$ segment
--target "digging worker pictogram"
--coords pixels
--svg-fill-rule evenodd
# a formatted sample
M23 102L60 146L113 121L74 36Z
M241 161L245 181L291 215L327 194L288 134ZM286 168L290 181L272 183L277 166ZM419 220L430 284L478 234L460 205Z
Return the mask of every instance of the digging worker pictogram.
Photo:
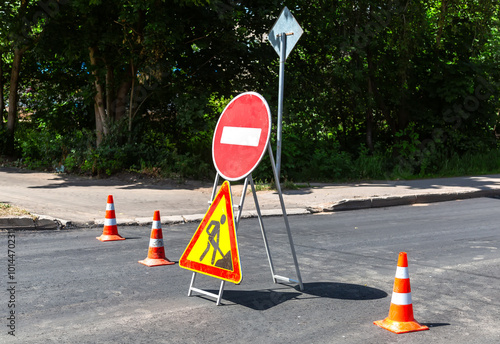
M232 270L232 262L230 249L225 255L221 250L219 246L220 232L220 227L225 224L226 220L226 215L222 214L220 221L212 220L207 227L205 232L209 235L207 246L205 250L200 257L200 262L203 260L212 247L213 251L211 259L211 264L224 269ZM215 262L217 253L218 251L223 258Z

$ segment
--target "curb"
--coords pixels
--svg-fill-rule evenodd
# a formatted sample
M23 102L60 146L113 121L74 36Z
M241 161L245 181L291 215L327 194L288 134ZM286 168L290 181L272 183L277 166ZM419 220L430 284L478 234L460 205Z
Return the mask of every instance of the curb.
M191 214L189 215L183 215L161 216L161 225L169 225L185 223L201 222L206 214ZM152 217L139 217L141 218L129 219L123 219L117 218L116 221L118 226L141 226L152 225ZM82 222L65 221L66 224L60 229L66 229L79 227L88 228L103 226L104 224L104 220L96 220L98 221ZM291 208L286 210L288 216L312 214L312 212L305 208ZM282 215L281 209L267 209L260 212L263 217L278 216ZM258 217L257 213L254 209L253 211L244 211L241 217L244 218L254 218ZM0 221L0 229L4 229L3 228Z
M478 190L474 191L454 192L438 194L420 194L400 196L377 197L364 199L347 199L332 203L329 203L322 206L308 208L313 212L329 212L349 210L354 210L372 208L386 207L426 203L432 203L466 199L497 196L500 195L500 190Z
M500 195L500 189L498 190L483 190L456 192L437 194L425 194L351 199L346 199L336 202L302 208L291 208L286 210L288 216L352 210L408 205L420 203L431 203L476 198L498 196ZM34 215L34 218L27 216L4 218L0 218L0 230L18 229L37 230L56 230L76 228L90 228L104 225L104 220L84 222L75 222L42 215ZM192 214L188 215L183 215L163 216L161 223L167 225L196 222L201 222L205 214ZM141 217L133 219L117 219L117 225L122 226L144 226L152 224L152 218ZM262 217L278 216L282 216L281 209L267 209L261 211ZM253 218L258 216L256 210L242 212L242 218Z
M0 229L11 229L46 230L56 230L64 228L71 226L71 222L66 220L57 219L49 216L41 215L35 215L35 213L33 217L29 216L11 217L4 218L0 218Z

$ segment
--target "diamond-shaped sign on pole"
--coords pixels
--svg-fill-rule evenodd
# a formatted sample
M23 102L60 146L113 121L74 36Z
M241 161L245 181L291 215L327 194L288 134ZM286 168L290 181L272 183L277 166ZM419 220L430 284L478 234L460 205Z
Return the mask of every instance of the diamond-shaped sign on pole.
M303 33L303 30L295 18L286 6L285 6L282 11L272 28L269 32L269 40L271 44L279 56L281 55L281 36L284 32L286 35L286 46L285 61L288 56L292 50Z

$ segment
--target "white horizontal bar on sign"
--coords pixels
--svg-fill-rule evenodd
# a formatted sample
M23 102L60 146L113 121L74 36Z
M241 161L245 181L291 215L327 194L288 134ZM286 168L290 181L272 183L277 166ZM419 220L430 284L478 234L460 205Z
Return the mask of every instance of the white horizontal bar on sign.
M225 126L223 129L220 142L222 144L229 144L236 145L257 147L259 143L262 130L261 128L235 127Z

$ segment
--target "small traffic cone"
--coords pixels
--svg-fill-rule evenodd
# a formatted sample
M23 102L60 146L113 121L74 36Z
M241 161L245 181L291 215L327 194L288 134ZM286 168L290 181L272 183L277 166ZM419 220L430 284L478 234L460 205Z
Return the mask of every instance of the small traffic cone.
M150 267L154 266L169 265L175 264L175 262L171 262L166 258L165 254L161 224L160 217L160 213L157 209L154 213L151 233L149 245L148 256L147 258L138 262L145 265Z
M116 218L113 199L113 195L108 195L106 209L105 221L104 223L103 234L99 237L95 238L101 241L108 241L125 240L125 238L121 237L118 233Z
M374 321L374 324L397 334L402 333L427 330L430 329L426 326L420 324L414 320L411 293L410 282L408 270L407 253L405 252L400 252L397 267L391 302L389 316L383 320Z

